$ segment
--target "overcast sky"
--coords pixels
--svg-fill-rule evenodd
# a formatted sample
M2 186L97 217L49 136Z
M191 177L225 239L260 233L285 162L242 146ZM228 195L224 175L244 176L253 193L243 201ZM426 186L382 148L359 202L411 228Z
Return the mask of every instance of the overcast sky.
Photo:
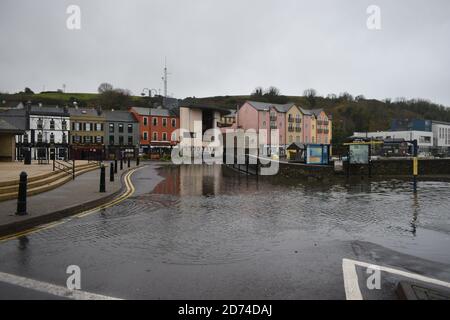
M276 86L286 95L299 95L307 88L313 87L322 95L347 91L354 95L362 94L369 98L421 97L450 106L450 1L382 0L172 0L103 0L70 1L52 0L0 0L0 92L16 92L28 86L37 92L61 88L65 83L68 92L95 92L101 82L109 82L115 86L129 89L138 96L144 87L159 89L164 88L161 79L165 56L170 71L168 92L175 97L248 94L257 86ZM71 30L66 27L67 7L73 3L81 8L81 30ZM381 8L381 30L368 30L366 22L369 16L365 10L373 4Z

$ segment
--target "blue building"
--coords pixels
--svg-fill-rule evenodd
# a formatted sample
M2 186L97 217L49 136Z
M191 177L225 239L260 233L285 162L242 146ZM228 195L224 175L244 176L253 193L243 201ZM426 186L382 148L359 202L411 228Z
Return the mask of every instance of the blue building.
M422 131L431 132L432 130L432 121L430 120L418 119L394 119L393 121L392 119L390 131Z

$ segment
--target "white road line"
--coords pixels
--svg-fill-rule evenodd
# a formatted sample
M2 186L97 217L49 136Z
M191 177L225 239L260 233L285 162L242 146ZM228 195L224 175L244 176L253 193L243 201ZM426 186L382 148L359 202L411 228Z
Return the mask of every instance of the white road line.
M363 298L359 287L358 278L356 271L356 267L357 265L362 267L376 269L393 274L396 274L401 276L428 283L449 288L450 288L450 283L432 278L409 272L388 267L381 266L367 263L350 259L343 259L342 267L343 267L344 284L346 296L347 300L362 300Z
M14 285L52 295L65 298L77 300L122 300L117 298L96 294L83 291L79 290L70 290L64 287L18 276L10 274L0 272L0 282L2 282Z

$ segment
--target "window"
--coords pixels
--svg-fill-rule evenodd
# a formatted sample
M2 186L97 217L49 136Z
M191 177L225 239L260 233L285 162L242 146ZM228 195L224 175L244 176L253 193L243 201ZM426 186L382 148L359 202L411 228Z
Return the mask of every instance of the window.
M153 141L158 141L158 133L157 132L153 132Z
M95 131L103 131L103 124L99 123L95 124Z
M419 138L419 142L422 143L431 143L431 137L427 136L420 136Z
M132 136L128 136L128 145L133 145L133 137Z
M55 128L55 122L52 118L50 121L50 130L54 130Z
M92 128L91 123L85 123L85 131L92 131Z
M176 141L177 140L176 137L176 133L174 132L172 132L171 137L171 141Z
M164 132L162 134L162 141L167 141L167 134L168 133Z
M122 145L124 144L124 137L123 136L119 136L119 144Z
M62 128L62 130L67 130L67 124L66 120L62 120L61 126Z
M148 139L148 132L146 131L144 132L143 133L143 140L147 141Z
M143 125L146 126L148 125L148 118L147 117L143 117Z
M114 145L114 135L110 135L109 138L109 143L110 145Z
M153 126L157 126L158 124L158 119L154 117L152 118L153 124Z
M51 133L50 136L50 143L54 143L55 142L55 138L54 133Z
M167 120L168 119L164 118L163 117L162 122L163 127L166 127L167 125Z
M115 124L111 123L109 125L109 131L110 133L114 133L114 125Z
M92 140L91 136L84 136L84 143L91 143L92 141Z
M128 131L127 129L128 133L133 133L133 125L132 124L128 124L127 128L128 126Z
M43 138L42 134L40 131L37 136L37 142L40 143L42 142Z
M124 127L123 123L120 123L118 126L119 130L118 128L119 133L123 133L124 131Z
M67 143L67 137L66 133L63 133L62 136L62 143L65 143L63 144Z
M262 126L264 129L266 126L266 121L263 121Z
M103 142L103 136L96 136L96 143L102 144Z
M43 119L41 118L39 118L37 122L37 129L43 129Z
M23 136L23 143L28 143L28 135L26 132Z
M173 128L176 128L176 119L171 119L171 123Z

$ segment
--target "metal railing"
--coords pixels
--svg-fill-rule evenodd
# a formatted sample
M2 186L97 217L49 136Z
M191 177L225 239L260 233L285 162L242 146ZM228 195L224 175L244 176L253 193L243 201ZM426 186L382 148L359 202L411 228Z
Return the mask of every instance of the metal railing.
M72 162L68 161L61 161L54 159L53 160L53 171L58 171L67 173L68 175L72 175L72 178L74 181L75 177L75 160L72 160Z

